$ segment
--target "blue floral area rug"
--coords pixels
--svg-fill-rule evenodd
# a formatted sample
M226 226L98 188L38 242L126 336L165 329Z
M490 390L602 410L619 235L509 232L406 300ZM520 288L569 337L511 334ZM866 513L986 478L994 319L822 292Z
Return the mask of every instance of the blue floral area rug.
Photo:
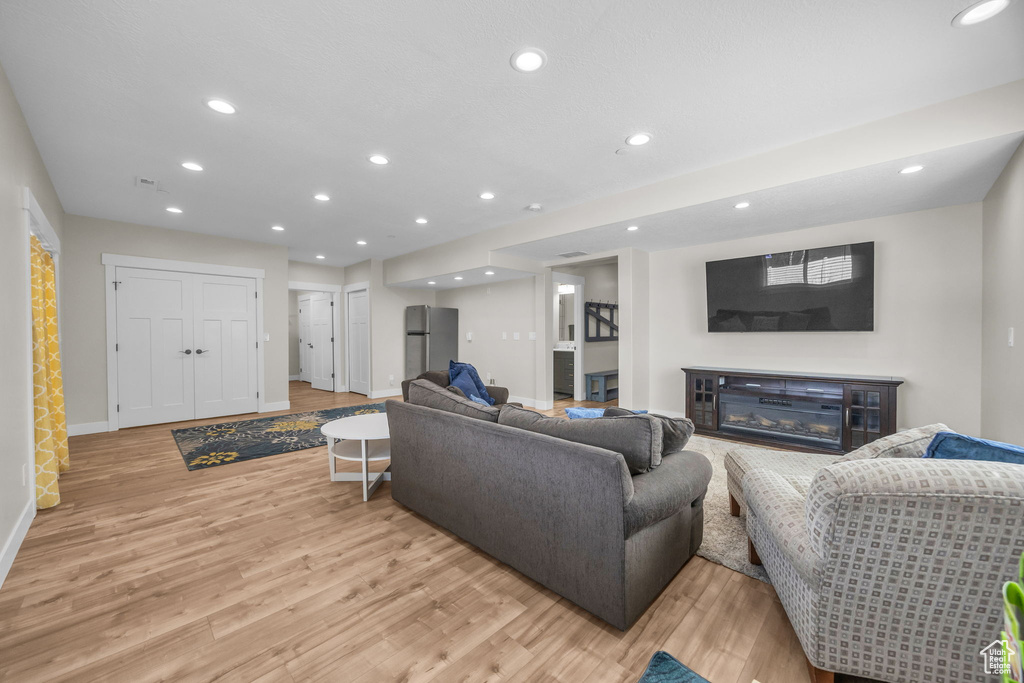
M326 438L320 433L320 427L330 421L348 416L384 412L385 403L377 403L292 414L173 430L171 431L189 471L249 460L326 445Z
M697 674L664 651L659 651L654 654L642 676L637 683L710 683L705 678Z

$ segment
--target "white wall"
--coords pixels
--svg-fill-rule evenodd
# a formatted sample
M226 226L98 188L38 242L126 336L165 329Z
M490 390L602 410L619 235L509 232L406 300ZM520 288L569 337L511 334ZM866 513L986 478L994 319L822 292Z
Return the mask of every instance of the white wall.
M1024 145L1017 151L983 203L983 259L984 269L982 403L982 435L988 438L1024 445L1024 421L1020 412L1024 404L1024 359L1021 348L1024 344L1024 225ZM1015 328L1015 346L1008 347L1008 327Z
M651 405L657 409L684 411L683 366L694 365L801 371L904 376L907 382L899 389L899 427L941 422L968 435L981 432L981 381L982 231L981 203L977 203L650 254L650 321ZM864 241L875 241L875 332L768 333L707 333L706 318L705 261Z
M436 297L436 306L459 308L459 360L473 364L485 381L489 372L497 385L507 387L511 395L532 400L537 398L535 369L539 353L545 348L538 333L538 340L529 341L529 332L536 332L535 277L530 277L491 284L439 291ZM470 331L473 335L473 341L467 341L465 335ZM520 341L513 340L515 331L520 333ZM502 332L506 332L507 340L501 340Z
M32 332L29 320L29 246L23 202L23 188L30 188L57 234L62 237L64 212L4 72L0 69L0 215L0 320L4 321L0 328L0 422L3 444L0 448L0 584L5 576L35 507L34 476L34 446L32 392ZM27 470L27 480L23 484L22 471Z
M288 337L289 377L297 377L300 373L299 332L299 309L298 298L301 293L299 290L290 290L288 297L289 301L288 312Z
M384 285L385 279L383 263L375 259L369 262L370 299L371 397L376 398L401 394L401 382L404 378L405 364L405 308L412 305L435 305L435 291L388 287ZM353 277L363 277L361 263L352 267Z
M264 329L271 337L264 347L265 399L268 403L288 401L288 271L287 248L258 243L72 215L67 215L65 222L65 255L63 268L65 305L64 311L65 391L69 424L105 422L107 401L105 317L105 272L100 254L108 253L264 269Z

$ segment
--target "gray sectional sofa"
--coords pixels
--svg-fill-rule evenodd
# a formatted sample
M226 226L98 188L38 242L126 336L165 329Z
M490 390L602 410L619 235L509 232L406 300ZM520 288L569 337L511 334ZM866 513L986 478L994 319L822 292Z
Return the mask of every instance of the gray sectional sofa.
M686 450L663 455L661 431L656 418L648 416L614 417L584 422L547 418L514 406L482 406L420 379L409 385L409 402L387 401L391 441L392 496L396 500L623 631L633 624L696 551L702 540L704 495L711 476L711 465L704 455ZM611 438L626 454L591 444Z
M832 680L831 671L895 683L948 683L992 681L985 673L980 651L998 638L1002 627L1002 584L1017 574L1018 561L1024 551L1024 466L992 462L921 458L935 433L949 429L939 424L892 434L842 457L802 454L743 447L726 454L730 493L746 514L746 527L753 546L752 561L763 562L819 682Z

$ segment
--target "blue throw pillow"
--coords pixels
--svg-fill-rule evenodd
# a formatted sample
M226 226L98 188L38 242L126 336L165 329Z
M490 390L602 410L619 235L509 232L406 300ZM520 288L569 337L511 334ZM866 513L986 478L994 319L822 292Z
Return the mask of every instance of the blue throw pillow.
M971 460L999 462L1024 465L1024 448L1010 444L982 439L951 432L939 432L933 439L928 447L924 457L928 458L962 460Z
M468 397L475 395L486 401L488 405L494 405L495 401L488 393L485 385L480 378L475 368L470 364L450 361L449 368L449 382L458 388Z
M468 398L472 401L485 406L491 406L491 404L486 401L475 394L470 394Z
M569 419L590 418L595 418L602 417L604 413L604 408L569 407L564 409Z

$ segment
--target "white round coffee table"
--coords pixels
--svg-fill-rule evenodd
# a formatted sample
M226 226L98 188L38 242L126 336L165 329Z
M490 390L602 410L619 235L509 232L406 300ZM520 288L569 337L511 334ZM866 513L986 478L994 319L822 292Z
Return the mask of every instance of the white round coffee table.
M322 434L327 437L330 475L331 481L362 481L363 499L366 502L382 481L391 481L390 465L381 472L375 473L368 473L368 462L386 460L390 459L390 438L387 413L378 413L350 416L328 422L321 427ZM336 459L362 462L362 473L337 472ZM356 449L354 441L360 441L360 446Z

